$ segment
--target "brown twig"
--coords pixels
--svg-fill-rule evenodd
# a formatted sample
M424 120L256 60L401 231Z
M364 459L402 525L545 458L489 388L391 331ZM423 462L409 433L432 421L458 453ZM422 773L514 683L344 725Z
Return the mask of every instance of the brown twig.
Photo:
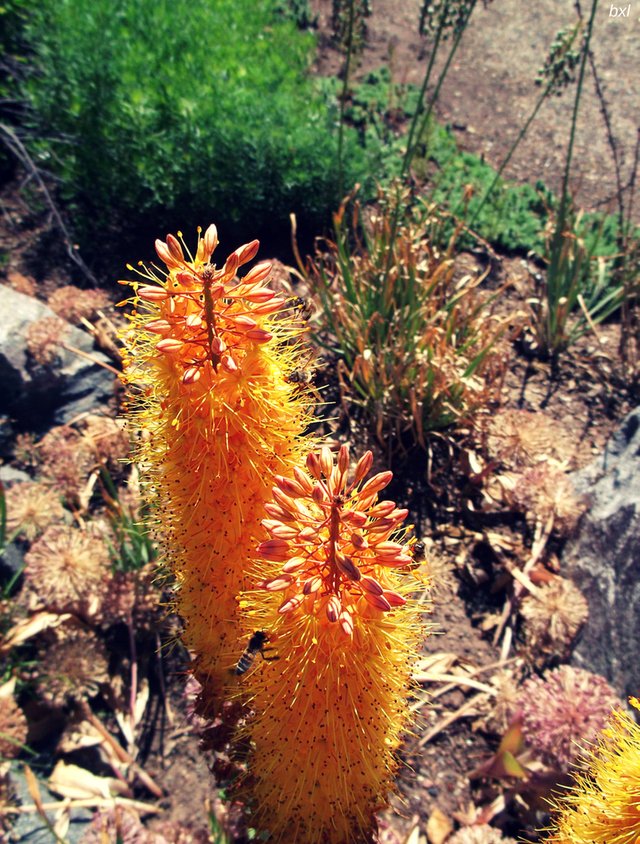
M121 763L130 767L149 791L156 797L160 798L164 796L164 792L123 747L116 740L108 731L93 712L85 701L80 701L79 706L83 715L100 734L113 750Z
M61 232L66 247L67 253L71 259L91 282L95 286L99 286L96 278L84 262L73 243L71 236L58 210L39 170L26 148L16 133L8 126L0 123L0 136L4 136L5 144L37 182L54 219Z

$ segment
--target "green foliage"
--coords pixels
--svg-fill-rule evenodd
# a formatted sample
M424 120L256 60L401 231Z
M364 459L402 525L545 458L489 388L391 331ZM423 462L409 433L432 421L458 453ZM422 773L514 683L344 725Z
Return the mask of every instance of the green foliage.
M250 225L252 234L288 231L288 214L295 211L301 225L320 229L330 208L337 203L335 118L307 74L314 45L313 38L275 14L271 0L192 0L107 0L93 5L77 0L44 0L33 7L27 33L35 54L36 70L24 90L33 112L31 151L62 179L63 188L85 241L101 227L128 230L133 225L156 231L178 218L185 227L223 218L225 237ZM349 134L347 184L363 171L363 155Z
M554 249L554 238L550 239L546 279L538 275L536 296L532 301L532 327L539 353L555 362L560 354L591 328L609 317L622 306L625 296L624 283L611 278L616 256L604 254L598 249L607 221L602 219L599 226L593 218L582 227L580 217L569 208L565 213L565 224L559 249Z
M143 514L133 514L130 508L123 506L116 486L106 468L102 467L100 473L103 486L103 497L108 507L108 511L115 542L109 542L109 549L114 570L123 572L138 571L156 558L156 550L148 529L145 525Z
M318 16L313 14L308 0L278 0L275 4L274 10L276 14L287 20L293 21L298 28L303 29L313 28L317 26L318 20Z

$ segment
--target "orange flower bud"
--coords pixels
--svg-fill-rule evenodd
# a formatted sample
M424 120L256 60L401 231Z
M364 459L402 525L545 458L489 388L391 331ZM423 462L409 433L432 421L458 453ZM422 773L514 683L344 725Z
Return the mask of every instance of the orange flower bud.
M169 297L169 293L164 288L157 286L143 286L138 289L137 294L139 298L145 301L156 302L164 301Z
M209 261L212 254L216 249L218 242L218 238L217 227L212 223L205 232L203 240L204 246L204 250L203 261Z
M174 338L166 338L159 341L158 342L155 347L159 352L170 355L179 353L182 349L184 344L181 340Z
M322 446L319 457L320 464L324 478L330 478L333 467L333 455L328 446Z
M373 455L371 451L366 451L356 464L354 476L354 484L358 485L370 471L373 464Z
M374 476L364 484L360 491L360 497L365 498L379 492L389 484L393 477L393 473L390 471L385 471Z
M329 599L327 603L325 612L329 621L333 623L337 622L342 612L342 605L340 599L333 594Z
M258 283L266 279L269 275L272 269L272 264L268 262L261 262L252 268L242 279L242 283L247 284L254 283Z
M285 540L278 538L274 538L260 543L257 550L266 559L277 561L283 561L287 559L289 555L289 543Z
M238 262L238 266L248 262L254 258L259 248L259 240L254 240L238 248L233 254L237 256Z
M391 609L391 605L387 599L381 594L379 595L364 591L363 594L366 601L371 605L382 611L387 611Z
M171 255L179 264L184 262L184 256L181 244L174 235L168 233L166 240L166 245Z

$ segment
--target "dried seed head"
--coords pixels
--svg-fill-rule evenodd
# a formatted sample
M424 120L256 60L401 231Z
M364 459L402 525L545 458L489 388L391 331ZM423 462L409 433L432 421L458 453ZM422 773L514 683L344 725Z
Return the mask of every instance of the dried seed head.
M532 676L522 685L518 700L518 713L522 719L525 739L533 751L547 764L561 771L567 771L577 761L581 748L592 742L598 733L605 725L613 710L621 704L619 698L603 677L568 665L564 665L545 673L544 677Z

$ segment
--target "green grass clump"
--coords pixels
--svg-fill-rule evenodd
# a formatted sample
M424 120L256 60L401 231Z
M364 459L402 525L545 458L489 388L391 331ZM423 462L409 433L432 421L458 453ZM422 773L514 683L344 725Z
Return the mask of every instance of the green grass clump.
M34 70L22 91L32 108L31 147L41 164L61 178L64 197L75 213L75 224L85 245L101 226L115 232L137 226L141 232L174 223L178 214L186 227L214 219L225 219L225 238L247 225L264 236L287 233L289 212L296 212L300 225L320 229L329 210L337 204L335 109L331 110L307 73L314 49L314 39L278 14L273 0L158 0L105 0L95 5L76 0L44 0L33 7L26 34L33 53ZM353 179L364 158L348 137L348 183Z
M493 296L479 290L483 276L456 276L454 255L456 231L444 251L433 245L432 231L442 226L434 206L410 205L408 194L397 183L379 194L378 204L367 213L355 199L350 220L347 215L348 198L334 217L335 239L326 241L309 263L307 279L321 306L317 341L335 354L345 403L362 409L375 435L392 450L418 446L426 450L429 435L467 421L493 400L495 373L502 367L501 356L493 347L504 328L491 312Z

